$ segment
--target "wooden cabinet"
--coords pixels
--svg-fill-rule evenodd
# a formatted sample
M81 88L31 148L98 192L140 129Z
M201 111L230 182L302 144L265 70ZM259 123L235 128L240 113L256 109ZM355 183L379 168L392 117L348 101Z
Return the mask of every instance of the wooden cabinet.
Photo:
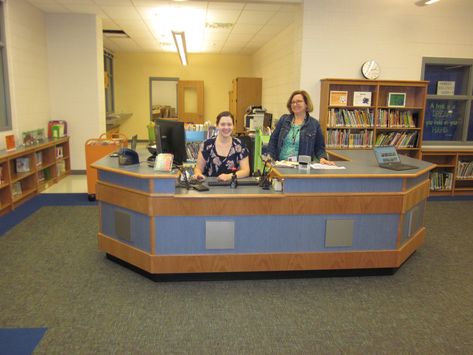
M400 153L416 158L420 158L420 148L422 144L422 133L424 121L427 86L427 81L386 81L351 79L322 79L321 84L321 97L319 118L325 137L327 147L331 149L370 149L374 146L385 145L394 145Z
M244 128L245 124L244 120L244 116L248 107L252 105L262 105L262 78L248 78L240 77L242 78L237 78L232 81L232 89L229 93L229 111L235 116L235 132L240 133L244 132Z
M424 147L422 150L422 160L434 163L437 165L435 169L431 171L430 175L431 187L431 196L469 196L473 195L473 148L457 148L459 149L444 148Z
M0 216L14 209L19 205L56 182L70 173L70 161L69 138L65 137L57 139L49 139L47 142L27 147L21 147L9 152L5 151L0 151Z

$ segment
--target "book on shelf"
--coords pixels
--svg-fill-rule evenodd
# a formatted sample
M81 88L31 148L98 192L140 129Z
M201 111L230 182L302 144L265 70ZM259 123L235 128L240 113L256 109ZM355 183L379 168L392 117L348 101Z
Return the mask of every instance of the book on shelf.
M327 147L332 148L371 148L373 140L373 130L356 130L352 132L350 129L329 129L327 133Z
M18 196L22 194L22 188L21 183L22 182L18 181L12 184L12 195L14 196Z
M374 117L373 112L368 109L359 109L351 110L343 109L333 108L329 110L329 114L328 123L329 127L337 127L341 126L354 127L360 127L362 128L373 127Z
M473 178L473 161L459 161L457 167L457 177L458 179Z
M15 136L13 135L6 135L5 138L5 146L7 151L11 151L16 149Z
M191 160L196 161L197 159L198 153L200 148L201 142L187 142L186 145L187 156L189 160Z
M3 177L3 168L4 167L0 166L0 184L3 184L5 181Z
M382 133L377 136L375 144L377 146L389 145L394 146L398 148L414 148L416 147L418 132L390 132L388 133Z
M353 95L353 106L371 106L371 101L372 93L370 92L365 92L355 91Z
M390 110L380 109L378 112L378 127L395 128L416 128L415 120L414 115L410 110L406 111L394 110Z
M59 161L56 163L57 175L57 176L61 176L65 174L66 170L65 165L65 161Z
M37 166L41 166L42 164L42 151L37 151L36 153L35 151L36 164Z
M435 170L430 173L430 190L437 191L447 190L451 190L452 189L453 181L453 173L451 172L436 170Z
M19 173L29 172L30 170L29 157L18 157L20 158L16 158L15 163L16 161L16 172Z
M44 172L43 170L39 170L38 173L38 180L39 182L43 182L45 179Z
M64 155L63 146L56 146L56 158L62 158Z
M329 105L332 106L347 106L348 100L348 91L330 91L329 98Z

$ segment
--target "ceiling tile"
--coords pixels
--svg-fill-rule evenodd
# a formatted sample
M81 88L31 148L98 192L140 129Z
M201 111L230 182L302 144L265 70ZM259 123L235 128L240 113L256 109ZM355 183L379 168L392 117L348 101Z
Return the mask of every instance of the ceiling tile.
M245 7L245 11L253 11L272 12L276 12L280 10L281 6L282 5L274 4L259 4L247 3Z
M207 10L206 21L209 22L231 23L235 23L240 15L241 11L235 10Z
M70 12L67 8L60 4L42 3L35 3L32 5L38 8L44 12L57 13L68 13Z
M141 18L139 14L133 6L133 8L129 7L117 6L103 6L102 9L107 15L115 20L116 19L121 19L140 20Z
M245 42L245 43L252 39L252 36L253 38L254 34L235 34L231 33L228 37L227 41L232 41Z
M233 34L254 34L258 32L262 29L263 25L262 23L258 24L241 24L239 21L233 28L231 32Z
M64 6L69 10L74 13L95 14L100 17L102 18L106 18L107 16L101 9L100 7L94 5L90 5L86 4L85 5L79 4L65 4Z
M273 11L266 12L258 11L249 11L245 9L242 13L238 20L238 23L249 24L264 24L277 13Z
M108 18L102 18L102 25L103 29L110 29L110 30L114 29L116 30L121 29L120 26L115 23L115 22Z
M57 3L67 5L95 5L95 3L91 0L55 0L56 2Z
M213 2L209 1L208 4L208 9L225 10L242 10L245 5L244 3L231 2L229 3Z
M131 1L129 0L94 0L95 3L100 6L131 6L133 5Z

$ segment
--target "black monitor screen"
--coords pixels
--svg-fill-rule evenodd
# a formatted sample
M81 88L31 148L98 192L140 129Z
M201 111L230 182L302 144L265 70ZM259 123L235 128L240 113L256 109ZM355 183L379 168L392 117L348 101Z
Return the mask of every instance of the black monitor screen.
M158 146L162 153L170 153L174 155L174 164L180 165L187 160L185 134L184 123L182 122L162 119L155 119L155 127L159 128L155 129L156 135L156 143L157 153L159 153Z

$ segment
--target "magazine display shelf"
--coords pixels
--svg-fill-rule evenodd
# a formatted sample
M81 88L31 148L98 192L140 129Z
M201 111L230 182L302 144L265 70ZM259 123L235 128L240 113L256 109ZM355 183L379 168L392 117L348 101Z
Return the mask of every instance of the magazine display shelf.
M378 145L394 145L399 152L414 158L420 158L421 152L427 89L427 81L410 81L347 79L322 79L321 84L321 97L319 118L328 149L370 149Z
M442 147L426 146L422 148L422 160L436 164L436 168L430 172L431 183L430 196L473 196L473 147Z
M6 214L37 194L52 185L56 183L61 179L70 174L70 158L69 137L48 139L43 143L33 145L26 147L18 147L14 150L10 151L0 150L0 215Z

